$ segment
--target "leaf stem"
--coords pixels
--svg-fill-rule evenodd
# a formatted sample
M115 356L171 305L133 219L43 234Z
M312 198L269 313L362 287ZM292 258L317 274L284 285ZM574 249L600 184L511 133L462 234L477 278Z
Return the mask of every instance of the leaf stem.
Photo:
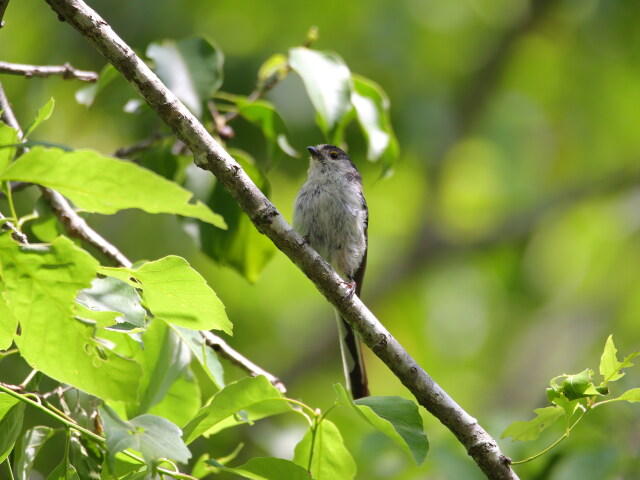
M543 450L532 456L522 460L516 461L511 462L512 465L523 464L538 458L546 453L555 447L568 437L572 429L581 421L584 416L589 410L589 405L581 414L572 425L568 426L564 433L560 438Z
M18 218L16 212L12 196L10 181L6 181L5 183L4 181L4 187L3 189L5 193L9 208L12 220L13 221L17 222Z
M9 479L11 480L15 480L10 461L8 457L7 457L5 461L9 475Z

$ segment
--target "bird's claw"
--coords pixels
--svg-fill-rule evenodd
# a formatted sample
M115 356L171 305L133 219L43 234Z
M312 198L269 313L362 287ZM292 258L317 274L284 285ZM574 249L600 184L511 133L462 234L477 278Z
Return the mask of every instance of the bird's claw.
M354 296L356 288L356 284L354 281L348 282L342 281L341 284L347 290L345 295L343 299L345 301L350 299Z

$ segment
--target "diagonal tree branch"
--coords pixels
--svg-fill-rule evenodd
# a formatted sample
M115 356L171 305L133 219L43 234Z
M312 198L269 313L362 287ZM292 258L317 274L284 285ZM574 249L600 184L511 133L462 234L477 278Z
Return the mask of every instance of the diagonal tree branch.
M149 68L97 13L80 0L46 0L59 17L77 29L108 61L114 65L194 154L197 165L212 172L225 187L261 233L266 235L312 280L316 287L340 312L361 336L363 340L415 396L419 402L453 432L488 478L493 479L516 479L517 475L510 467L510 460L501 453L495 440L426 373L356 296L346 297L340 278L329 266L291 227L276 208L262 193L232 157L223 149L180 101L166 88Z
M75 79L86 82L95 82L99 76L96 72L79 70L68 63L58 66L43 66L19 64L0 61L0 74L6 74L21 75L27 78L36 77L45 77L57 75L61 75L65 79Z

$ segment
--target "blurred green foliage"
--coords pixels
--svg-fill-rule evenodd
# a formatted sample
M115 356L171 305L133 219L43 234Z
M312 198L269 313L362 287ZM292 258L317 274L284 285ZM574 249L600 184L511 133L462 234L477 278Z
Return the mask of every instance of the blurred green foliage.
M155 43L203 34L215 40L225 54L224 91L246 95L253 89L257 71L268 57L302 43L310 26L319 26L318 49L338 52L351 71L376 81L390 98L392 122L403 154L392 177L380 180L380 165L367 163L365 141L353 126L347 130L350 154L362 171L370 213L370 251L363 297L381 320L436 380L496 438L511 421L530 417L530 411L547 403L541 390L556 373L593 367L607 336L613 332L619 351L633 351L640 345L640 134L640 43L638 2L583 0L374 0L303 2L288 0L153 1L97 0L91 4L139 54ZM207 279L225 305L234 326L233 346L285 381L291 397L300 397L324 408L334 401L332 384L342 379L332 311L298 270L277 253L254 285L204 256L174 218L127 211L112 217L91 216L90 223L134 260L181 254ZM24 125L51 96L57 98L53 118L40 126L31 138L109 153L158 132L159 122L150 111L132 116L121 109L135 94L120 77L106 87L89 111L73 99L80 84L58 78L30 79L2 76L5 91ZM517 469L522 479L631 479L640 471L638 407L621 403L614 409L599 409L551 454ZM333 418L356 459L359 479L473 479L482 477L452 435L423 411L432 450L421 468L411 464L388 440L338 411ZM19 63L63 64L99 71L105 62L75 31L58 21L44 2L32 0L11 1L0 36L0 59ZM287 456L305 431L302 422L283 418L224 433L198 450L216 459L229 453L239 441L246 442L240 460L261 455ZM266 96L283 116L291 145L297 150L324 141L299 78L290 75ZM284 158L268 172L273 202L290 219L294 194L303 181L307 161ZM255 127L239 119L227 145L263 159L268 147ZM409 396L391 373L367 351L372 391L377 394ZM506 455L522 459L542 449L560 435L552 427L533 443L500 443ZM30 192L15 195L19 214L33 202ZM638 372L632 369L618 383L627 388L638 383ZM40 461L58 462L61 452L51 449ZM18 383L28 370L17 363L12 374Z

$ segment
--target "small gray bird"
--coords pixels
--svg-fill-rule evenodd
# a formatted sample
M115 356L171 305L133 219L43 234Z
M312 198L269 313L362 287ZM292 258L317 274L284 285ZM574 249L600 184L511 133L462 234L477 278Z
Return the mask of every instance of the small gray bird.
M309 243L345 280L352 294L360 295L366 265L368 236L368 209L363 195L361 176L348 155L336 146L326 144L307 148L311 154L307 180L299 191L294 205L293 226ZM338 316L338 324L341 337L342 358L348 385L355 400L369 395L366 373L359 339L348 323L343 318Z

